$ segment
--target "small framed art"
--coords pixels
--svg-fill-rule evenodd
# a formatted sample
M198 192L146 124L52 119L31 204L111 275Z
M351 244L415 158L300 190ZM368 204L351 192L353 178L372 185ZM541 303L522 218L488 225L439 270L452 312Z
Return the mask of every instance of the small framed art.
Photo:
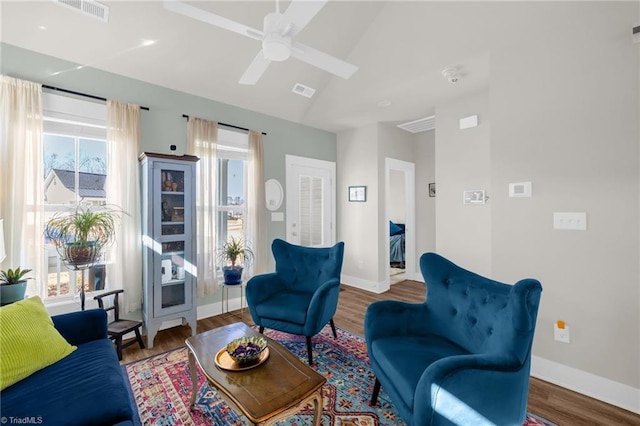
M349 186L349 196L348 201L353 202L366 202L366 186Z

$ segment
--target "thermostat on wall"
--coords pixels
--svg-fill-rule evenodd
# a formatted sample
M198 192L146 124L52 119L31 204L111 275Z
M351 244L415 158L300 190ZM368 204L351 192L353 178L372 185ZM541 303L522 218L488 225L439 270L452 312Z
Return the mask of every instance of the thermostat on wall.
M532 193L532 189L531 182L521 182L519 183L513 183L509 184L509 197L531 197Z

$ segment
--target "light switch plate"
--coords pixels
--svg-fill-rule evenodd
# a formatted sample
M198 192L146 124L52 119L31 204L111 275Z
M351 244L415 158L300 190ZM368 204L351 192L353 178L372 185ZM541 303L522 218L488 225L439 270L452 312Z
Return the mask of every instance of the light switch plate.
M282 212L272 212L271 215L271 221L274 222L280 222L284 221L284 213Z
M586 212L553 212L553 225L554 229L563 230L587 230L587 221Z

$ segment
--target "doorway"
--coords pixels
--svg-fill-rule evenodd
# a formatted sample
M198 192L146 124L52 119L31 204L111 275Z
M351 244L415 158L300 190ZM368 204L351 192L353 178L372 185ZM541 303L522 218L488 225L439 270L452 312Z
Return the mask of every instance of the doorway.
M333 162L289 155L285 156L286 173L286 231L287 241L293 244L315 247L327 247L335 244L336 234L334 223L336 214L335 197L335 184L336 164Z
M391 285L397 283L414 276L416 266L415 246L415 163L389 158L385 158L385 220L387 232L385 236L387 240L386 275Z

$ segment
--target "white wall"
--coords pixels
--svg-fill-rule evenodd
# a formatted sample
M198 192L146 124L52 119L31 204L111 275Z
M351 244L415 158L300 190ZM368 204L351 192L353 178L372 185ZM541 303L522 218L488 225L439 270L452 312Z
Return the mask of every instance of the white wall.
M550 11L533 3L520 4L522 14L534 21L547 23L534 42L491 52L491 77L489 93L439 106L436 113L437 249L457 263L507 283L529 276L541 280L543 289L533 350L532 375L640 413L640 159L638 45L631 44L631 28L637 24L638 3L581 2L573 5L560 4L553 19L545 19ZM587 212L587 231L553 230L553 212ZM487 206L472 210L460 206L461 187L477 183L489 189ZM532 181L532 198L508 198L508 183ZM570 326L571 342L566 344L553 341L553 322L562 319ZM472 131L455 131L456 120L473 112L480 116L480 126ZM572 20L578 10L580 20ZM473 236L473 245L465 244Z
M338 240L345 241L345 258L343 268L342 281L346 284L378 292L382 292L388 289L389 283L387 258L389 247L385 206L385 162L388 158L416 164L416 168L426 172L421 179L433 179L433 158L426 158L433 150L433 138L422 138L390 125L379 123L339 133L337 137L337 167L339 195L338 204ZM367 185L367 203L352 203L347 201L347 187L354 185ZM433 242L433 214L422 215L417 211L416 218L420 225L416 224L416 238L419 229L430 234ZM419 190L415 191L418 197L428 197L425 185L421 194ZM416 260L412 263L416 268L420 254L416 250ZM408 276L413 276L420 271L407 271ZM420 244L421 249L429 245ZM425 218L429 223L424 223Z
M567 32L561 23L547 27L535 46L495 53L491 62L491 149L493 194L493 269L497 278L512 279L524 275L533 275L540 279L544 287L533 354L621 383L640 389L639 243L638 78L638 48L631 43L632 16L638 16L638 3L618 4L616 10L603 3L582 3L580 10L580 22L572 24L572 31ZM587 231L560 231L552 229L552 213L564 211L587 212ZM508 182L533 181L532 199L510 199L506 196ZM557 319L565 320L570 327L572 340L569 345L553 341L552 324Z
M487 195L491 198L490 175L491 166L490 155L490 124L488 91L474 96L438 106L436 110L436 145L435 149L436 163L437 198L436 209L436 246L439 253L466 268L483 275L491 276L491 201L481 205L463 205L463 190L485 190ZM475 114L479 115L479 123L477 127L463 130L459 130L459 119Z
M344 282L373 291L377 291L379 279L378 254L378 192L378 179L377 124L337 134L337 191L338 195L337 210L337 240L345 242L345 249L342 273ZM366 202L348 202L348 186L361 186L367 186Z
M429 131L415 134L416 181L416 263L419 269L419 258L423 253L436 251L436 235L437 231L436 222L436 205L438 201L439 191L439 185L436 181L435 160L435 149L436 131ZM429 197L428 192L428 187L429 183L436 183L436 197Z

